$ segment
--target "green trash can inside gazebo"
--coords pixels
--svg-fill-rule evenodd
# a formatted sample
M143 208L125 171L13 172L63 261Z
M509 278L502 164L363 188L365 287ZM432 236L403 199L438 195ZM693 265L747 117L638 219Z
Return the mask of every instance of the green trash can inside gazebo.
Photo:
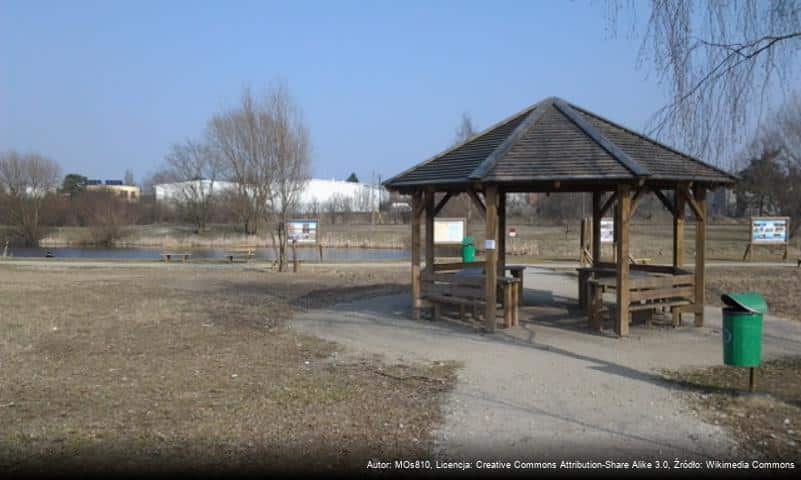
M723 309L723 325L722 332L724 364L737 367L750 368L749 390L753 391L755 386L755 368L759 366L761 362L763 317L767 312L768 308L763 296L754 292L747 292L743 293L731 293L722 295L721 299L726 306Z
M462 262L466 263L470 263L475 261L475 249L474 240L472 236L464 236L462 243Z

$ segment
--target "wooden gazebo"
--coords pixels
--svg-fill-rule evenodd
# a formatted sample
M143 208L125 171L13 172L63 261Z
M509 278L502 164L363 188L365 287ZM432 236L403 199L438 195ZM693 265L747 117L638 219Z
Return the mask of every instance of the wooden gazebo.
M415 317L419 319L419 310L428 305L426 288L441 279L434 257L433 219L450 198L461 193L468 194L484 216L486 228L482 284L484 317L488 331L496 330L499 282L505 272L506 194L516 192L587 192L593 194L592 263L599 271L606 268L614 279L612 291L616 291L615 330L620 335L627 335L631 311L648 302L650 297L670 298L663 286L646 294L631 286L632 267L630 260L630 222L640 200L649 192L654 194L673 215L673 266L647 266L646 271L690 275L691 285L683 284L681 291L687 301L673 304L674 317L684 312L694 312L696 325L703 325L706 207L706 191L720 187L733 185L736 178L728 173L558 98L548 98L498 123L466 141L423 162L385 182L387 189L411 195L412 201L412 297ZM600 219L615 205L616 254L614 263L601 263ZM688 205L696 219L695 272L682 271L685 209ZM421 224L425 218L425 269L421 270ZM445 194L435 203L436 193Z

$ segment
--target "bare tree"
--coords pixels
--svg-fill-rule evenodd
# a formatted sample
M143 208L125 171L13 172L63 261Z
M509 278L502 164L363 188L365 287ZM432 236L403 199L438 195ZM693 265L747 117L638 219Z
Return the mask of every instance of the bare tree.
M21 154L11 151L0 155L0 190L7 206L8 223L12 226L15 234L20 237L25 245L37 245L44 234L42 227L42 212L45 205L57 188L60 182L61 172L58 164L47 158L37 154Z
M135 181L133 171L130 169L125 170L124 183L126 185L133 186L135 185Z
M772 92L781 91L787 96L798 87L798 61L801 56L801 0L666 1L651 0L650 13L638 57L638 65L652 64L661 82L668 87L670 101L656 112L649 123L648 132L672 143L682 144L691 153L719 164L730 155L747 129L753 128L755 119L762 119ZM626 13L632 13L635 20L637 1L609 0L607 6L611 27L616 30L618 20Z
M310 144L309 133L300 110L291 96L285 84L280 83L273 86L267 93L266 102L267 113L271 119L271 135L268 150L274 166L273 171L269 213L272 218L278 240L278 270L283 271L287 265L287 249L288 239L286 226L292 212L297 210L300 196L309 178L310 164Z
M274 161L270 147L272 139L272 119L264 102L258 102L249 89L245 87L238 106L214 116L209 122L208 135L211 146L217 150L225 161L230 180L238 186L231 200L231 204L244 227L246 235L258 233L259 224L264 220L272 192L274 169Z
M215 199L215 183L222 170L222 163L216 151L206 144L188 140L183 143L173 145L171 151L166 157L166 163L171 176L179 185L177 196L178 203L188 219L194 224L198 233L205 231Z
M331 224L335 224L338 217L342 217L344 221L351 213L353 209L352 198L342 193L338 192L333 194L323 206L329 217L329 221Z
M456 136L454 144L457 145L465 142L476 135L476 129L474 128L471 116L466 112L462 114L460 126L456 129ZM472 216L472 200L466 193L461 195L466 217L467 224L470 225Z
M273 224L275 228L270 232L277 252L280 270L286 267L287 232L285 223L298 205L298 200L308 178L310 162L310 147L309 134L301 113L285 85L278 83L269 88L263 97L258 99L252 95L249 89L245 89L237 107L214 117L209 124L208 136L211 144L224 160L231 180L237 184L237 192L232 203L245 227L246 233L257 233L259 223Z
M790 236L794 237L801 227L801 94L787 102L778 112L770 123L759 132L752 143L745 151L748 165L739 172L742 178L737 194L737 208L739 214L757 214L785 215L791 217Z
M136 223L138 206L109 191L91 191L82 193L76 203L79 212L82 218L82 223L88 226L93 245L114 246L115 242L124 236L127 226Z

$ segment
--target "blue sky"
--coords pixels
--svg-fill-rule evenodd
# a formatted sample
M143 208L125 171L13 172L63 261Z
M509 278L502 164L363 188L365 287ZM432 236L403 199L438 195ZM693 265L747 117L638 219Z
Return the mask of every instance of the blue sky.
M313 141L313 172L316 177L344 178L353 170L365 181L375 174L387 178L451 145L462 113L469 112L481 129L547 96L559 96L638 130L664 101L664 93L647 71L634 69L639 40L608 36L603 4L593 2L477 1L440 1L190 2L49 2L0 0L0 150L37 151L57 160L65 172L83 173L91 178L120 178L129 167L139 180L158 168L171 143L201 135L208 117L236 101L245 84L257 91L276 78L285 81L303 110Z

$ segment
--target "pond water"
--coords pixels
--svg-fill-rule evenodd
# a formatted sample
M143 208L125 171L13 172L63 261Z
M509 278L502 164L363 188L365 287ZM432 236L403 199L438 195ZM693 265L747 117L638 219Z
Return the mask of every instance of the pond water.
M192 254L192 259L222 259L229 250L204 248L193 249L177 248L78 248L68 247L60 248L56 247L48 248L21 248L9 247L9 256L21 258L44 258L49 251L56 258L69 258L119 260L160 260L161 252L178 253L188 252ZM346 248L332 248L323 249L323 261L401 261L410 259L409 250ZM297 248L298 259L306 261L319 261L319 254L317 248ZM273 248L256 248L254 259L273 260L275 257ZM289 254L290 260L292 255L290 249Z

